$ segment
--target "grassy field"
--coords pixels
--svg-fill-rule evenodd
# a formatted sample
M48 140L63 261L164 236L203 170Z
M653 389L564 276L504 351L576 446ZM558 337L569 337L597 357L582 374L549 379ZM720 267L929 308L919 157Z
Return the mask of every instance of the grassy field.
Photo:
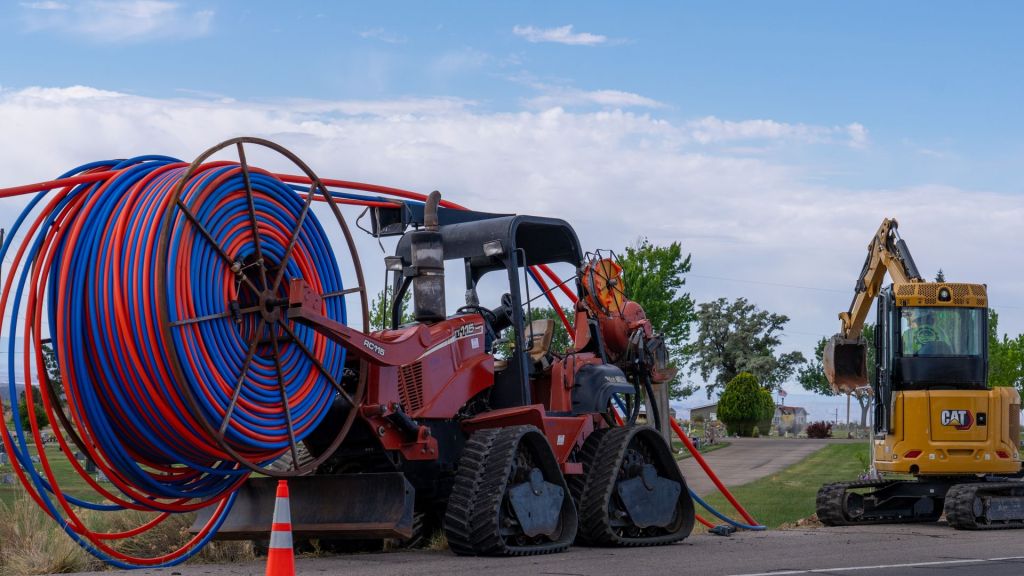
M94 493L75 471L70 463L56 446L47 446L47 456L56 476L58 483L65 492L72 495L89 497L95 499ZM24 492L24 488L18 480L10 464L0 466L0 475L11 474L14 479L15 484L0 484L0 502L11 504L18 495ZM36 454L34 446L30 446L30 452L34 455ZM41 467L37 463L36 468L41 471Z
M867 468L867 444L830 444L799 462L777 473L742 486L730 487L733 494L755 519L771 529L809 516L815 512L815 499L818 489L825 483L857 479ZM734 512L724 497L717 493L705 500L721 512L740 521L740 516ZM698 513L715 523L717 519L699 507Z

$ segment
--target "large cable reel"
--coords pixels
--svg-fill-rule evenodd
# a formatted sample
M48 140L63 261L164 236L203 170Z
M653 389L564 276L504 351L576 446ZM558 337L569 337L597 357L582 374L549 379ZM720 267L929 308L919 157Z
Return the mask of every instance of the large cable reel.
M302 160L282 146L260 138L242 137L225 141L197 156L173 188L161 215L155 290L162 336L167 345L167 361L176 386L194 420L229 458L256 472L283 478L311 473L337 450L354 422L365 387L366 371L361 369L355 385L342 383L346 350L308 328L289 321L287 311L289 279L302 278L323 295L323 314L345 323L347 318L345 297L357 296L364 332L368 332L368 302L356 245L336 201L314 172ZM302 193L263 170L247 165L246 146L269 148L298 167L312 184ZM337 395L349 405L346 415L328 447L318 456L304 461L300 456L300 441L316 427ZM342 286L337 261L325 233L311 209L314 199L326 201L345 241L358 286ZM212 271L207 278L192 278L187 267L196 257ZM214 155L234 148L238 162L209 162ZM284 453L292 457L288 468L270 467L271 462ZM203 348L213 340L226 343L215 349ZM221 371L205 369L205 362L217 364ZM221 373L226 370L236 377L228 382ZM275 457L265 458L268 448Z

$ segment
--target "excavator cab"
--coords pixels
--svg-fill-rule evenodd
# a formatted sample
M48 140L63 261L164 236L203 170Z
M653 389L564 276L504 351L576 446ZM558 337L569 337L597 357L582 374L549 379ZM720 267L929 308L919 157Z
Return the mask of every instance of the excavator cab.
M907 283L886 287L879 293L875 329L876 375L873 391L877 401L875 407L875 429L877 434L896 436L895 394L916 392L900 398L899 403L904 406L917 401L918 392L924 392L923 402L937 405L939 397L952 393L963 404L969 401L966 391L987 391L987 346L988 322L986 289L984 285L951 283ZM899 437L915 436L932 429L932 440L941 435L942 425L936 430L922 422L921 430L900 431ZM949 410L965 410L972 413L977 412L984 414L990 411L987 407L950 406ZM934 462L917 463L910 471L928 470L947 458L939 458ZM918 422L904 411L906 426ZM893 458L886 457L885 467L893 466ZM928 406L925 413L935 412L935 407ZM964 412L958 420L967 418Z

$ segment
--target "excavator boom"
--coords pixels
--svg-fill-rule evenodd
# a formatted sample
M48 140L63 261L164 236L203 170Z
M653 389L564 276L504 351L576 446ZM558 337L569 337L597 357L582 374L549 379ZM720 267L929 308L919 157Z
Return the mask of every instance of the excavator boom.
M916 283L923 282L905 241L900 238L897 231L898 225L896 219L885 219L869 243L866 259L855 286L855 294L848 311L840 313L841 330L827 342L822 358L825 375L834 391L841 393L850 393L868 384L866 343L862 335L862 330L870 308L881 287L887 272L895 283Z

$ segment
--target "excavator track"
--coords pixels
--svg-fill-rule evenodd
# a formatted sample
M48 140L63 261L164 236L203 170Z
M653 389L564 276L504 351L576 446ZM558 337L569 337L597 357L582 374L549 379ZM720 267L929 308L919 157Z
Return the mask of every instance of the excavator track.
M828 526L842 526L860 524L870 524L885 523L888 521L863 518L860 509L855 510L851 516L846 509L847 505L846 501L848 490L852 488L881 488L895 483L895 481L853 481L833 483L824 485L819 489L816 499L816 513L819 521Z
M945 512L948 524L956 529L967 530L991 530L1024 528L1024 482L1016 481L988 482L959 484L951 487L946 497Z
M818 519L826 526L854 526L864 524L897 524L935 522L942 516L942 507L950 486L955 486L954 482L941 479L924 480L873 480L827 484L819 489L816 503Z
M445 532L451 549L458 555L523 556L560 552L569 547L576 536L578 519L569 489L545 437L535 426L513 426L475 432L468 441L462 456L445 518Z
M580 517L580 540L592 545L628 547L670 544L686 538L692 530L694 522L694 507L684 479L663 438L649 427L624 426L611 429L589 447L594 452L585 474L585 483L579 499Z
M816 500L816 510L819 521L828 526L929 522L937 521L941 516L943 503L949 484L942 481L866 480L826 484L819 489Z

